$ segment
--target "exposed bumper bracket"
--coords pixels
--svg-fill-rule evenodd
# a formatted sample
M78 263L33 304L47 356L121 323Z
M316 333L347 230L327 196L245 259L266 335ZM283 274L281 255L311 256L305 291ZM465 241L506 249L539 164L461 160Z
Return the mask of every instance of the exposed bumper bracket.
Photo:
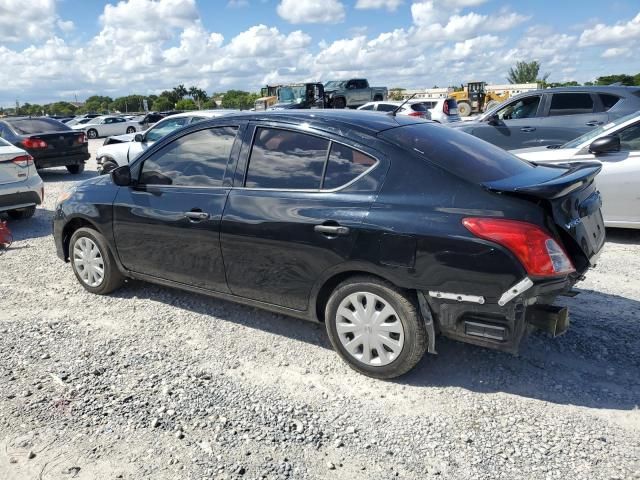
M498 306L503 306L516 297L526 291L534 285L532 281L527 276L525 278L505 291L502 295L498 301Z
M454 300L460 302L467 302L481 304L485 303L484 297L471 295L453 293L447 292L433 291L429 291L429 296L434 298L441 299Z

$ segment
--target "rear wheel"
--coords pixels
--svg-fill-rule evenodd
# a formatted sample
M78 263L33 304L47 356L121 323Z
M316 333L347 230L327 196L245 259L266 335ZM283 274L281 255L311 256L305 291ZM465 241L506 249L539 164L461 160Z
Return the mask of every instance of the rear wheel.
M82 164L71 165L67 165L66 167L68 171L72 174L79 174L83 172L85 168L85 163L80 163Z
M342 109L346 108L346 102L344 98L340 97L337 98L333 100L333 107L337 109Z
M98 138L98 134L97 130L93 129L89 129L87 132L87 134L88 138L93 139L94 139Z
M468 117L471 113L471 107L469 103L462 101L464 102L457 102L458 110L459 115L462 117Z
M126 129L126 133L128 134L135 133L136 131L135 127L129 127Z
M382 379L394 378L407 372L415 366L425 353L427 345L427 333L414 301L410 297L407 293L374 277L363 276L352 278L338 285L330 297L326 307L325 316L326 327L331 343L340 356L355 370L367 376Z
M114 291L124 283L124 277L120 272L104 237L98 232L90 228L80 228L73 233L70 242L69 252L70 260L75 276L84 288L92 293L103 295Z
M9 210L7 213L10 218L15 220L19 220L31 218L35 213L36 207L35 205L29 207L12 210Z

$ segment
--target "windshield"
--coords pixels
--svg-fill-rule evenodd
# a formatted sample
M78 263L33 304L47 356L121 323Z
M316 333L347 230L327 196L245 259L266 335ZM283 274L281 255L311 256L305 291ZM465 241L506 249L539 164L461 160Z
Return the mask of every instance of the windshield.
M160 139L166 135L188 123L189 117L178 117L165 120L160 122L150 129L149 129L145 135L145 142L154 142Z
M298 104L304 101L305 95L305 86L288 86L286 87L281 87L278 91L278 99L279 103L294 103Z
M609 123L596 128L562 145L560 148L578 148L582 144L588 141L596 138L601 135L606 131L623 123L634 118L638 117L638 112L635 112L628 115L619 118Z
M336 89L340 88L344 85L345 81L329 81L324 85L325 89Z
M43 118L31 118L29 119L17 119L7 120L19 134L30 134L57 131L67 131L71 129L63 123L53 119Z

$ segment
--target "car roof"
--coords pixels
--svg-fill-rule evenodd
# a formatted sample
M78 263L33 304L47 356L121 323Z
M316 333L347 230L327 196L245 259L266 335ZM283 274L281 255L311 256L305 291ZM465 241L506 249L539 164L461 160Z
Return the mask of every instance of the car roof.
M240 120L274 122L297 124L306 124L310 127L344 136L344 130L349 129L364 134L375 135L382 131L405 125L427 122L425 120L404 116L381 115L379 112L356 110L327 109L295 110L290 110L255 112L242 112L224 117L225 119L232 118Z

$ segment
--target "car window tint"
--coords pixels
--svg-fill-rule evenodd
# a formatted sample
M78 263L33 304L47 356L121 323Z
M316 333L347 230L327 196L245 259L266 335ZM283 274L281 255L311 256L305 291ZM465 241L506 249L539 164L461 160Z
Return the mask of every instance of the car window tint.
M610 94L601 94L603 93L599 94L600 99L604 107L605 111L607 111L615 105L620 99L618 96Z
M640 122L635 124L627 127L620 131L618 134L620 138L620 145L622 151L640 151Z
M549 116L567 115L587 113L592 113L594 105L591 95L586 93L557 93L552 96L551 104L549 112Z
M395 110L398 106L399 105L387 104L378 104L377 109L377 111L381 111L388 112Z
M332 143L330 154L323 184L323 189L332 189L340 187L350 182L366 171L376 163L375 159L361 152L341 144L336 143Z
M424 112L428 111L427 105L423 103L416 103L410 105L411 110L418 112Z
M227 163L237 131L237 127L218 127L191 133L178 138L144 161L140 178L140 183L148 185L201 186L221 186Z
M467 134L451 128L437 128L426 123L409 125L384 131L379 136L390 141L395 144L412 152L469 181L479 183L507 178L530 171L534 166L498 147Z
M169 119L152 127L145 135L145 141L150 142L154 142L158 140L173 131L179 128L187 123L188 119L187 117L178 117L180 118Z
M366 105L359 109L364 110L373 110L374 105Z
M329 144L328 140L314 136L286 130L263 128L258 128L256 134L250 157L245 186L255 188L306 189L319 189Z
M193 118L192 116L190 123L195 123L206 119L206 117L200 117L194 116Z
M519 99L507 105L496 113L501 120L520 119L535 117L537 112L541 97L539 96L531 96Z
M8 120L8 122L18 134L29 134L46 132L57 131L68 131L72 129L63 123L53 119L41 118L34 118L30 119L16 119Z

